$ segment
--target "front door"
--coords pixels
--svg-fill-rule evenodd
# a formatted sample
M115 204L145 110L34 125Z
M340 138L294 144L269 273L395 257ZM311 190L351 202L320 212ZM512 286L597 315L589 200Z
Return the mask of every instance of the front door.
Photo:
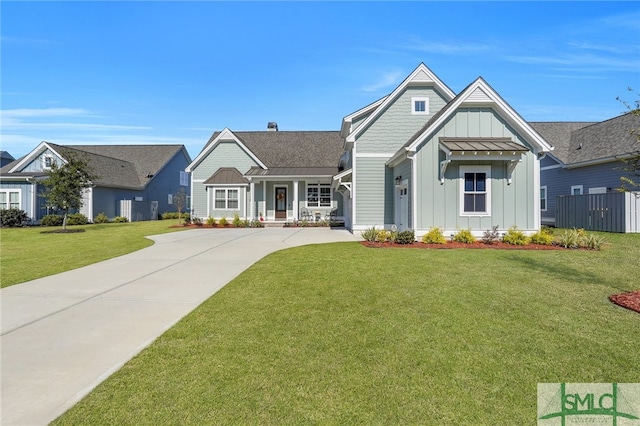
M403 231L408 229L408 198L409 200L408 191L408 186L406 181L403 181L402 185L397 187L396 194L396 223L399 231Z
M287 219L287 187L275 187L275 219Z

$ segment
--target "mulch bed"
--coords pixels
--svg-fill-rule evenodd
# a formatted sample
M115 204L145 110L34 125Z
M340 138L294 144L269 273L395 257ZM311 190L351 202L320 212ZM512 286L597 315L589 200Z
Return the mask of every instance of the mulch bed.
M386 243L363 241L360 243L366 247L379 248L409 248L432 249L492 249L515 250L570 250L564 247L556 245L550 245L530 244L523 246L512 245L502 242L496 242L492 244L487 244L480 241L470 244L449 241L445 244L428 244L420 242L415 242L411 244L397 244L386 242Z
M609 296L609 300L615 304L630 310L640 313L640 290L638 291L616 294Z

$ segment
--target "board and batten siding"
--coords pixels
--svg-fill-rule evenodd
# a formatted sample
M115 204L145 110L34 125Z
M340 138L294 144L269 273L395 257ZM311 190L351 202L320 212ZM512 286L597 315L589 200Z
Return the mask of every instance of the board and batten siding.
M43 167L45 157L53 157L54 161L56 161L59 165L61 161L60 157L53 153L50 149L46 149L39 155L21 169L20 171L29 173L38 172L45 170Z
M446 102L442 96L431 86L410 86L393 102L387 108L357 139L357 153L394 153L399 149L418 131L423 127L434 114L445 106ZM412 114L411 98L416 96L429 98L429 114L422 114L418 115Z
M234 141L221 141L192 171L192 193L191 206L193 210L193 215L202 218L207 218L207 192L203 182L213 175L220 167L234 167L242 173L246 173L251 167L259 165Z
M507 161L453 160L446 169L444 185L439 182L440 163L445 157L439 148L439 137L509 137L513 140L524 145L519 135L514 131L489 108L465 108L458 111L429 139L419 147L416 156L418 174L416 178L417 190L417 216L415 226L417 235L425 233L432 227L440 227L447 233L456 232L458 228L463 229L469 228L477 235L496 225L502 230L514 225L525 231L534 231L538 213L534 207L536 197L540 196L535 189L535 156L530 152L525 153L513 173L511 185L507 184ZM462 216L460 202L461 191L460 166L491 165L490 189L491 193L491 216Z

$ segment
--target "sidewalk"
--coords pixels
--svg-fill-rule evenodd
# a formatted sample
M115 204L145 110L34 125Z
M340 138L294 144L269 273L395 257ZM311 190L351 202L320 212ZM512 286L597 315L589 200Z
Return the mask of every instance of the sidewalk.
M344 230L332 230L328 228L251 228L218 230L198 229L154 236L155 245L134 253L64 273L1 289L1 422L1 425L44 425L55 419L187 314L247 268L267 254L285 248L309 244L343 241L358 241L359 237Z

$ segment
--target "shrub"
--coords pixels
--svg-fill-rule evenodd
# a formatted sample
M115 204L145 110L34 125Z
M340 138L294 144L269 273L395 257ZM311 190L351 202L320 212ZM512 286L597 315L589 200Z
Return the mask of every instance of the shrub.
M474 236L472 234L470 229L458 229L458 232L454 234L452 241L467 244L473 244L476 240Z
M605 242L605 238L603 236L599 236L594 234L587 234L583 239L582 244L583 242L583 246L589 249L596 250L600 250Z
M415 234L413 230L406 230L397 233L396 243L399 244L410 244L414 242L415 242Z
M100 213L95 217L93 221L97 224L108 223L109 221L108 217L102 212L103 213Z
M361 235L365 241L367 241L371 242L375 241L377 236L377 232L378 232L375 227L368 228L361 232ZM304 220L303 223L305 222Z
M433 227L425 234L424 234L421 240L423 243L432 244L446 244L446 238L444 237L442 229L438 227Z
M203 224L203 222L201 218L199 217L194 217L192 218L191 219L191 223L197 226L202 226Z
M166 212L159 216L162 220L175 219L185 219L189 217L189 213L185 212L181 213L175 212Z
M566 248L579 248L580 244L581 236L575 228L570 230L565 230L558 236L557 240L558 244Z
M500 241L500 234L498 231L498 225L494 225L490 230L486 230L483 235L482 240L485 244L489 244L490 245L495 243L496 242Z
M389 241L391 232L383 229L379 230L378 230L376 234L375 241L380 242L387 242Z
M211 226L215 226L216 224L216 219L212 217L208 217L206 220L206 225Z
M242 228L249 227L250 227L251 222L247 219L243 220L242 220L240 225Z
M238 214L239 213L235 213L233 218L232 223L234 227L240 227L242 222Z
M255 228L260 228L264 227L264 224L259 220L252 220L250 223L250 227Z
M544 227L541 231L537 232L530 236L530 242L535 244L546 245L552 245L554 237L552 233L547 230Z
M507 232L503 237L503 242L513 245L521 245L521 246L529 244L529 239L524 233L524 232L520 230L514 225L509 228Z
M117 216L114 218L114 222L117 223L124 223L128 222L128 219L126 217L122 216Z
M61 226L63 222L63 217L62 215L50 214L51 215L46 215L42 218L40 222L42 226Z
M28 216L23 210L15 208L12 208L4 210L0 210L0 227L17 227L22 226L23 223L28 220Z
M228 221L224 215L219 221L220 222L218 222L220 226L227 226L229 222Z
M83 214L79 213L76 213L72 214L68 214L67 219L67 225L85 225L89 223L89 221L87 217Z

